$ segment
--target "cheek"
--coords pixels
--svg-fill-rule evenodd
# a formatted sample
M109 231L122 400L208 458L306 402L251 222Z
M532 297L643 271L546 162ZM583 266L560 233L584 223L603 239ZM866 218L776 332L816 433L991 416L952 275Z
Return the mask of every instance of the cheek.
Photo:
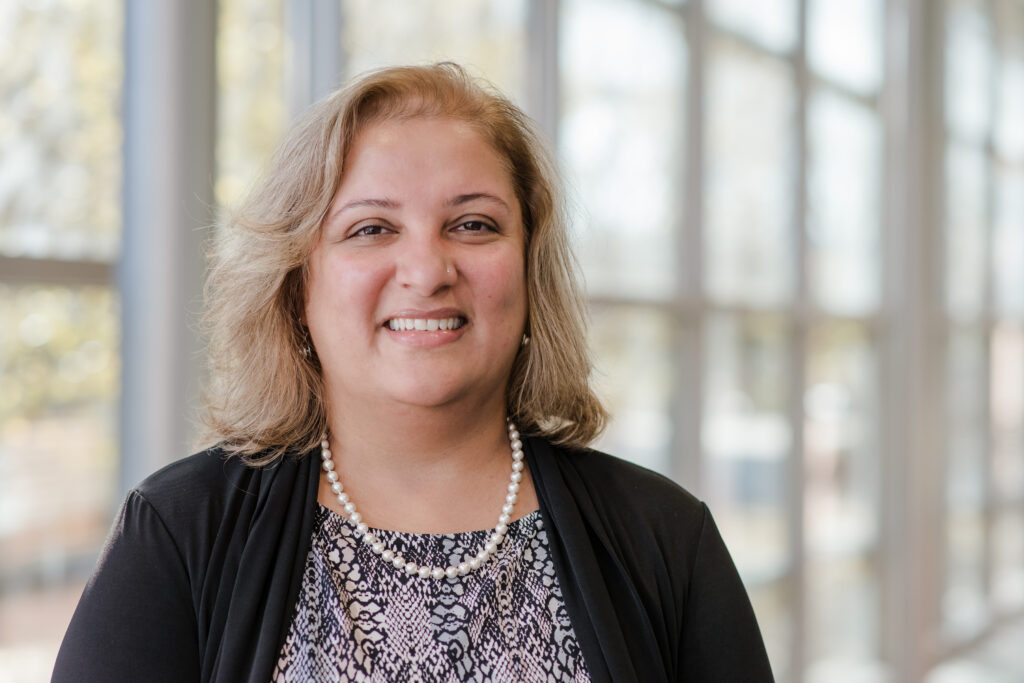
M517 317L521 317L525 320L527 301L525 274L525 268L521 259L507 259L495 264L486 274L488 293L488 298L499 308L509 314L515 313ZM509 317L508 325L519 325L524 321Z
M307 322L313 339L321 353L330 353L329 349L339 346L346 347L367 335L372 328L372 323L379 291L374 273L337 259L322 259L315 263L311 262L305 307Z
M379 291L381 276L378 269L340 259L324 259L312 266L306 304L308 308L314 308L318 310L331 310L336 314L352 308L362 308L373 303L372 296L375 291Z

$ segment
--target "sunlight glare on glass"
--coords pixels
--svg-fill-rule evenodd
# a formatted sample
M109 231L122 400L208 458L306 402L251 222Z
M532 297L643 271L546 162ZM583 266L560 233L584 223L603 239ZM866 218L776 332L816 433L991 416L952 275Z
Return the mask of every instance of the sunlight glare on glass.
M993 266L993 283L995 307L1001 313L1019 316L1024 315L1024 164L1014 167L1006 165L997 170L996 205L991 255Z
M883 76L883 6L881 0L811 0L808 5L808 63L812 71L820 76L863 94L875 93L881 87Z
M945 98L946 119L953 133L963 138L980 141L987 135L990 121L992 38L989 22L977 0L951 0L946 21Z
M345 67L347 77L386 66L404 64L421 64L442 61L457 61L475 75L481 76L493 83L518 104L523 105L526 91L525 74L527 37L525 33L527 8L526 0L433 0L429 2L410 2L406 0L346 0L342 5L342 43L346 48Z
M559 151L565 163L570 190L578 193L573 202L576 227L580 237L579 252L590 291L654 297L669 296L678 270L674 269L675 241L682 209L682 152L685 109L686 51L677 17L663 8L619 0L566 1L563 6L561 65L563 110L559 131Z
M997 152L1006 159L1019 164L1024 162L1024 4L1019 0L995 0L994 19L996 34L996 60L995 69L998 80L996 99L997 109L994 135Z
M709 50L708 105L705 117L707 144L704 193L708 220L704 239L706 287L715 299L761 306L779 305L791 298L794 286L792 214L793 153L793 82L786 62L722 41Z
M995 134L996 146L1003 156L1017 163L1024 163L1024 54L1018 54L1011 58L1004 59L1000 67L999 109Z
M823 307L834 312L849 314L869 313L878 307L880 290L880 195L883 176L880 121L874 111L844 97L825 91L812 93L809 105L809 126L808 231L811 265L811 288L814 296Z
M0 114L0 253L17 256L108 261L116 257L120 239L121 137L120 101L121 97L123 4L110 2L90 3L68 0L46 2L4 2L0 18Z
M978 316L984 306L986 270L985 260L986 240L986 158L981 147L953 142L948 146L946 157L946 224L946 299L949 312L958 316Z
M791 51L795 45L797 33L797 2L793 0L716 0L707 4L707 11L711 19L721 27L743 36L775 52L784 53Z

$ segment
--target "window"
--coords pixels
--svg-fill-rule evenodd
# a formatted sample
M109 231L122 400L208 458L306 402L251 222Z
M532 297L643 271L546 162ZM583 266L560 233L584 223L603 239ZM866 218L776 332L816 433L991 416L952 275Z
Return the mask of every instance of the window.
M38 3L5 3L0 11L0 57L5 65L0 76L0 255L0 679L31 680L48 676L56 646L108 529L117 501L117 405L119 374L119 297L113 285L112 267L119 251L120 237L122 18L119 4L55 1Z
M944 141L945 157L945 287L943 324L946 338L947 514L945 537L947 560L942 606L943 630L950 643L968 642L1000 618L1019 612L1024 605L1024 542L1021 533L1024 522L1024 352L1024 284L1020 280L1024 256L1024 157L1021 88L1024 71L1024 4L1007 0L994 3L949 0L946 7L944 39L946 44Z
M554 140L572 198L574 236L587 282L597 386L615 416L597 446L663 472L709 502L753 599L778 681L942 680L940 662L1024 611L1024 0L471 0L314 2L221 0L217 5L216 163L211 197L224 209L239 202L296 114L332 86L360 72L389 64L455 60L487 78L536 116ZM0 11L0 93L0 425L0 677L45 677L64 623L95 557L116 503L118 465L143 459L118 447L116 409L121 363L121 299L111 274L146 267L121 241L121 136L139 114L121 106L123 4L51 0L5 4Z

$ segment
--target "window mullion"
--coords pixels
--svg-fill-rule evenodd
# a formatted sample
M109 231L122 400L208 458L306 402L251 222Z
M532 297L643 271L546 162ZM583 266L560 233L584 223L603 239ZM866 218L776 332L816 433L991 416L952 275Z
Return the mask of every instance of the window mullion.
M793 632L791 650L791 675L796 683L804 680L809 661L807 644L809 604L806 566L807 558L804 499L805 477L804 402L807 373L810 300L808 270L808 248L806 226L807 184L807 108L810 78L807 63L807 48L808 0L799 0L797 18L797 42L794 50L793 65L795 82L794 123L794 167L792 234L796 251L795 263L797 274L793 306L790 314L791 346L789 363L790 381L790 401L789 412L793 435L789 463L788 480L790 508L789 515L792 614Z
M293 120L313 104L337 88L341 83L343 75L343 62L341 38L341 7L343 0L287 0L285 7L285 27L289 48L286 54L286 72L288 115Z
M683 23L689 57L686 94L686 126L683 140L686 163L684 173L684 215L675 244L676 279L673 291L675 307L679 312L673 322L675 355L674 362L676 377L671 409L674 419L671 470L673 477L698 491L704 488L703 473L704 456L701 437L704 391L701 360L703 315L694 313L684 303L702 296L702 270L703 192L704 82L707 28L704 17L702 0L696 0L685 8Z
M561 7L559 0L529 0L526 31L528 46L526 53L526 105L528 113L539 125L553 149L557 148L560 111L559 102L560 93L559 42L559 26Z
M203 269L202 244L212 220L215 134L215 63L216 5L200 0L163 0L149 3L126 2L126 41L124 103L124 226L122 256L118 274L122 315L121 485L124 491L158 468L185 455L194 445L192 414L197 407L200 345L193 328L202 296Z
M90 261L41 258L16 257L0 255L0 282L17 285L34 284L52 284L64 286L101 285L112 285L114 269L110 263Z

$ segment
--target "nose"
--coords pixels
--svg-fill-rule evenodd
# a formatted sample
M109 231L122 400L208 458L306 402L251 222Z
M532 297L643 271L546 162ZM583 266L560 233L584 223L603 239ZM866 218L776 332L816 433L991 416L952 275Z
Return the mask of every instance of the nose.
M454 284L458 278L451 248L440 234L423 232L414 235L410 230L406 235L405 245L399 251L396 272L397 281L403 287L421 296L429 297Z

